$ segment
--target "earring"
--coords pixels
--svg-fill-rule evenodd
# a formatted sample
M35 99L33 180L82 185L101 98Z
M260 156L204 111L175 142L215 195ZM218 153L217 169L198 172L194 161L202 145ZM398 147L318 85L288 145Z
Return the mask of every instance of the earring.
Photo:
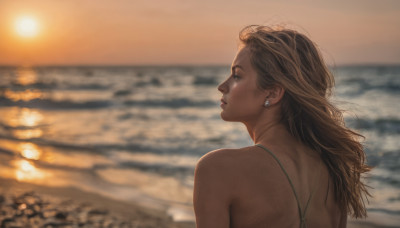
M266 100L264 104L264 107L268 107L270 105L269 100Z

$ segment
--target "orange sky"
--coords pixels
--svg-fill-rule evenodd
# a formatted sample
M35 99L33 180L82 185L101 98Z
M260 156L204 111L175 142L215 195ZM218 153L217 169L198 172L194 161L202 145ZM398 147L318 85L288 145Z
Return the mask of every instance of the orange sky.
M236 51L239 30L244 26L250 24L288 23L306 33L321 47L328 63L345 64L379 63L392 64L400 64L400 0L327 0L323 1L301 0L201 0L95 0L0 0L0 65L112 65L169 64L230 64ZM23 15L29 15L37 19L40 31L36 37L22 39L15 31L15 19Z

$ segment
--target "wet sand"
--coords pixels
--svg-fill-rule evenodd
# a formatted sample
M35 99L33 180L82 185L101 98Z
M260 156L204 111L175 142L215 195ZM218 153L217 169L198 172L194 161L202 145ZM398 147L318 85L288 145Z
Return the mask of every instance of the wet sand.
M191 228L195 227L194 223L188 222L184 222L176 223L163 211L143 207L130 202L124 202L107 198L96 194L86 192L73 188L62 188L46 187L27 183L23 183L10 179L0 179L0 211L1 209L0 220L0 227L42 227L49 226L53 227L57 226L68 227L118 227L175 228Z

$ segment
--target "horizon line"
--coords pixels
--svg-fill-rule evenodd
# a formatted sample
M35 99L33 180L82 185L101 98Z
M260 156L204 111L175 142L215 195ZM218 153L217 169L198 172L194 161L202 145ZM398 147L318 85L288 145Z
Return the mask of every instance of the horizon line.
M0 68L35 68L56 67L60 68L65 67L84 67L82 68L89 67L111 67L109 68L116 67L228 67L231 65L229 64L186 64L182 64L176 63L178 64L43 64L31 65L23 64L19 65L15 64L0 64ZM387 67L391 67L400 66L400 62L398 63L382 63L376 62L378 63L347 63L335 64L331 65L330 63L326 65L331 68L338 67L346 67L363 66L378 67L382 66Z

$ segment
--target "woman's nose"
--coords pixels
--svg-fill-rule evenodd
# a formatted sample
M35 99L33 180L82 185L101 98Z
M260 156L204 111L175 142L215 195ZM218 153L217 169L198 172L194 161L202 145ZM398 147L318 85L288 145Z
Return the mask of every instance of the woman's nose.
M225 80L225 81L221 83L218 87L218 90L222 93L226 93L228 90L227 84L227 80Z

